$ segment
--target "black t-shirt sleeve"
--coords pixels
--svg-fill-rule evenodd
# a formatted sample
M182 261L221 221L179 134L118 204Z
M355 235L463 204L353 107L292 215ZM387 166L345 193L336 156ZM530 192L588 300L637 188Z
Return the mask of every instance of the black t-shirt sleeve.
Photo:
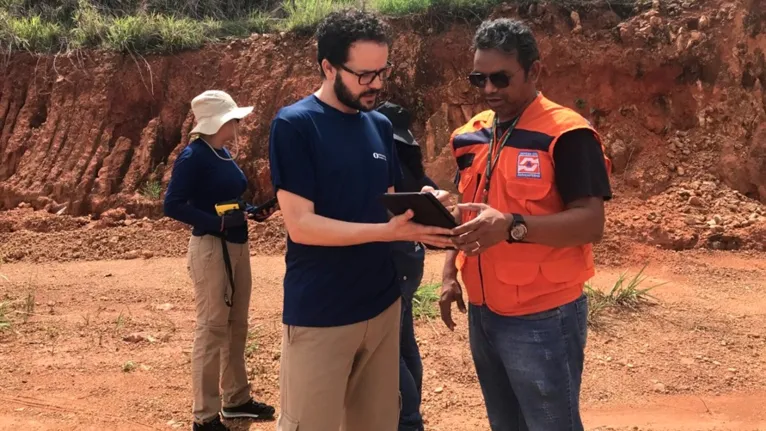
M555 166L555 180L557 188L565 205L582 198L593 197L601 197L605 200L611 199L612 194L601 145L589 129L579 129L562 134L555 146L553 155Z

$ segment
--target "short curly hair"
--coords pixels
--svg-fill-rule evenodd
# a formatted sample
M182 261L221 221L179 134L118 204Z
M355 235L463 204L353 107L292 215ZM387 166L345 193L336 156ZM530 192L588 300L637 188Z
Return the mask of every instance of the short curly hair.
M510 54L516 54L519 62L526 74L534 62L540 59L539 49L535 38L530 28L525 24L519 20L504 18L499 19L484 21L478 29L474 37L474 48L478 50L484 50L495 49Z
M321 64L324 59L336 66L341 65L347 61L350 46L357 41L370 41L391 46L392 42L390 34L390 27L383 19L373 13L351 8L330 13L319 25L316 32L317 46L317 61L321 68ZM324 70L321 75L324 76Z

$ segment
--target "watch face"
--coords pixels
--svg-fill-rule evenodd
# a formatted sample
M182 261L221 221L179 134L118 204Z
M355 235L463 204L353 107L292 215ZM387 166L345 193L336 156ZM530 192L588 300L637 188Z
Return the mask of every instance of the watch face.
M527 230L526 225L522 224L517 224L512 228L511 233L512 238L516 241L520 241L523 240L527 232Z

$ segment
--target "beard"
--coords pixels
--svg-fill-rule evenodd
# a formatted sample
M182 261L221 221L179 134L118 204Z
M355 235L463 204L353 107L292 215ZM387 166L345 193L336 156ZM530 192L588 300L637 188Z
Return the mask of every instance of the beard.
M368 112L374 109L377 98L374 100L371 106L367 106L361 102L361 97L373 95L377 96L380 91L373 89L369 89L356 96L352 94L349 88L342 81L340 74L337 74L333 87L335 93L338 101L350 108L364 112Z

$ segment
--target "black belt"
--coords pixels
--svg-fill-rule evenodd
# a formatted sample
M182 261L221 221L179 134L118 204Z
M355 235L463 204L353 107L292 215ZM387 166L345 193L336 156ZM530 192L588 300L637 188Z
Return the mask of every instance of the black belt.
M231 307L233 303L233 298L235 290L235 286L233 277L233 273L231 263L230 256L228 251L227 242L224 235L219 238L221 238L222 250L225 267L231 288L232 292L230 299L227 292L224 288L224 300L227 306Z
M224 289L224 301L227 306L231 307L233 303L233 298L235 290L235 285L234 283L232 266L227 244L225 232L204 232L209 235L220 238L222 247L222 251L226 273L232 291L231 298L229 296L226 289Z

